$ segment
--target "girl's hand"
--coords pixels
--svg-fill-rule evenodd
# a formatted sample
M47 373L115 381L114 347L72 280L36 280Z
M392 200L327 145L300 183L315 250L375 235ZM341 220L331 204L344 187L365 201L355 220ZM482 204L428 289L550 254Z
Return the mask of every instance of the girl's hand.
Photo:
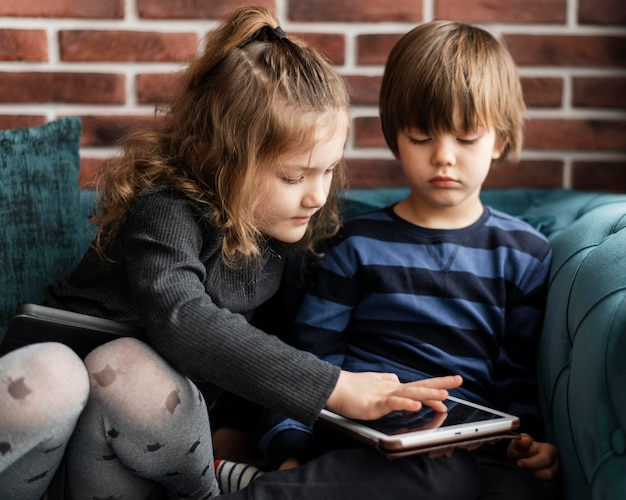
M443 402L448 397L448 389L458 388L462 383L462 378L457 375L426 379L414 382L400 383L398 377L394 374L369 372L355 373L342 370L336 385L327 402L328 409L349 418L371 420L379 418L393 411L419 411L424 404L439 412L446 412L447 408Z
M557 449L552 444L535 441L530 435L522 433L521 438L510 441L507 451L507 457L510 462L515 464L519 467L527 470L545 483L547 487L552 487L558 479L560 475L560 461Z

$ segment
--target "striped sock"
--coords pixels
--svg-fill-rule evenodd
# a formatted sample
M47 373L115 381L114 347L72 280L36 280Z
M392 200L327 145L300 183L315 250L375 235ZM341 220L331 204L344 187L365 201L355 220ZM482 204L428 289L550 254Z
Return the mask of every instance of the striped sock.
M226 460L216 460L214 464L215 467L216 477L222 493L228 493L237 491L247 486L258 477L263 474L263 471L252 465L244 463L233 462Z

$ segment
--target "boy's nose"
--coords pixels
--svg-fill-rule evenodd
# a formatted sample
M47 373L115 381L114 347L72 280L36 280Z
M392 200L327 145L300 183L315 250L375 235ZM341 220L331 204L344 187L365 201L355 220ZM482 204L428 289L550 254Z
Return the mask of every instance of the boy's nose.
M431 161L434 166L451 166L455 164L455 158L454 147L449 141L444 139L439 140L435 141Z

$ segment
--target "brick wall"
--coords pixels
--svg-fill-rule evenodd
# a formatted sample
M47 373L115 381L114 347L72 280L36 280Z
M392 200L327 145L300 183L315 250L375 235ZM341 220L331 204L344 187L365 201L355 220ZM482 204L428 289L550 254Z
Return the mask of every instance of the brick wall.
M260 0L256 3L275 9L286 31L301 36L324 52L350 84L352 95L352 129L347 151L353 187L404 184L398 165L386 150L377 115L377 96L384 62L393 43L415 24L439 17L482 23L503 37L519 66L526 100L529 108L522 161L517 165L502 165L491 173L486 187L565 187L626 192L626 2L620 0L332 0ZM88 187L91 176L105 157L115 151L115 142L126 129L151 119L156 101L166 95L176 72L196 49L202 37L228 9L249 2L236 0L4 0L0 4L0 128L34 126L64 115L81 115L84 128L81 151L81 184Z

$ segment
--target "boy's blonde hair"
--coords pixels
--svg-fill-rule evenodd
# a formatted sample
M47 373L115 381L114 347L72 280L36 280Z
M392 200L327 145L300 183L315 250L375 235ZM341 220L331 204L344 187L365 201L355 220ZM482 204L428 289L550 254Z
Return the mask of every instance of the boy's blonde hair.
M245 265L262 253L264 239L254 215L259 199L259 183L264 182L282 154L306 151L314 146L315 130L321 124L346 124L347 120L337 118L348 113L349 99L343 80L319 53L302 42L285 35L272 13L265 8L244 8L235 12L207 36L203 51L191 62L183 75L182 88L165 109L163 120L154 129L133 131L123 141L123 154L109 167L102 169L99 208L94 219L100 228L97 244L101 253L117 231L138 196L168 187L176 189L205 206L207 219L225 232L222 254L225 263L234 266ZM301 245L312 250L319 239L334 234L340 223L335 193L344 187L345 167L342 162L335 170L328 202L313 216Z
M394 154L398 154L397 133L408 128L415 128L427 134L455 132L454 116L457 112L461 118L464 130L471 131L480 126L494 128L496 135L496 144L503 152L498 161L519 156L522 144L522 133L525 107L520 83L515 63L505 46L486 30L458 22L434 21L416 27L401 38L391 51L385 69L380 92L380 112L383 132L388 145Z

